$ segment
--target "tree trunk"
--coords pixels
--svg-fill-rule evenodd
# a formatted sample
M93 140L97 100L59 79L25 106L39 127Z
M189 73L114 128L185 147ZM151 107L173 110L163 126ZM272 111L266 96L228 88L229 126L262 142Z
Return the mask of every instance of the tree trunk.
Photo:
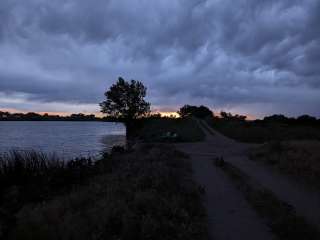
M129 151L131 149L134 144L134 125L133 120L128 120L124 122L126 129L126 147Z

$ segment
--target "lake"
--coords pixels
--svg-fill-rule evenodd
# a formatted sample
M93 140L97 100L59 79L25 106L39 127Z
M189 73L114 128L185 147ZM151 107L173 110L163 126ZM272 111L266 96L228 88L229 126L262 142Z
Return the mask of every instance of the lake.
M125 144L125 129L124 125L120 123L100 122L32 122L24 121L18 122L12 121L0 121L0 152L2 154L11 150L19 150L23 151L28 150L35 150L50 154L54 153L63 158L68 159L78 157L96 156L105 150L110 150L111 146Z

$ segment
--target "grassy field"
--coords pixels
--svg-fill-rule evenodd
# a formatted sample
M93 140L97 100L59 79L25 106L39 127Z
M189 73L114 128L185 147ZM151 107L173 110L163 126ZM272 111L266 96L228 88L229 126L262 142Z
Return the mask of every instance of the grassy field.
M312 126L304 126L290 125L278 123L257 122L243 121L237 121L218 119L215 118L214 120L210 119L207 121L209 125L219 131L223 134L229 137L242 142L255 143L262 143L275 140L279 141L286 140L298 140L313 139L320 140L320 128Z
M96 163L84 163L80 166L83 174L86 170L90 173L82 176L81 181L76 180L81 172L77 167L72 168L59 161L48 164L48 159L43 155L15 156L17 164L11 164L8 159L2 159L1 171L1 178L4 179L8 176L17 176L21 181L1 186L5 197L13 203L14 197L37 196L36 199L21 202L14 206L7 206L3 200L0 206L0 227L1 239L86 239L131 239L207 239L206 227L207 221L199 187L193 182L191 169L184 155L169 146L151 144L147 145L142 144L136 151L127 152L120 148L115 149L112 154L106 156ZM49 181L59 181L58 176L65 176L65 186L60 186ZM38 179L44 179L49 189L41 189L42 184ZM56 170L60 175L52 175ZM26 189L23 196L21 190ZM79 165L75 163L70 165Z
M190 118L185 119L177 118L179 119L161 118L156 119L147 119L143 120L143 127L138 129L138 133L139 139L145 142L194 142L203 140L205 136L203 132L196 123L194 119ZM176 137L170 137L170 136L176 133ZM167 137L168 132L169 137Z
M273 166L282 172L291 175L295 177L299 180L320 188L320 141L303 140L305 141L285 141L281 142L277 141L268 143L256 148L251 151L250 158L253 160L262 162Z

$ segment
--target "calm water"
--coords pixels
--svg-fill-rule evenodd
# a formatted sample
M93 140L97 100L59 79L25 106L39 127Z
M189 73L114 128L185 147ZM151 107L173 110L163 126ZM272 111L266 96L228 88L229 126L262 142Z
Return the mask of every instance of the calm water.
M97 122L0 122L0 154L14 149L19 150L35 150L44 152L49 154L54 153L65 158L65 159L83 156L95 156L104 150L108 150L114 145L125 144L125 127L119 123Z

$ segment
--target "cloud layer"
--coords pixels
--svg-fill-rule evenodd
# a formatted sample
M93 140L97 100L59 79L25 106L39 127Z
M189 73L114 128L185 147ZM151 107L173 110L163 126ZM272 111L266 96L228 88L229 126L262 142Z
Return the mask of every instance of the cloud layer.
M165 110L175 109L185 103L209 105L215 109L226 109L259 116L280 112L290 115L297 115L305 113L320 116L320 2L316 0L285 0L279 1L241 0L237 1L227 0L163 0L159 1L147 0L51 0L1 0L0 7L0 108L13 108L28 111L62 111L98 111L97 103L102 100L104 90L120 76L130 79L142 80L147 86L149 91L149 99L155 108Z

